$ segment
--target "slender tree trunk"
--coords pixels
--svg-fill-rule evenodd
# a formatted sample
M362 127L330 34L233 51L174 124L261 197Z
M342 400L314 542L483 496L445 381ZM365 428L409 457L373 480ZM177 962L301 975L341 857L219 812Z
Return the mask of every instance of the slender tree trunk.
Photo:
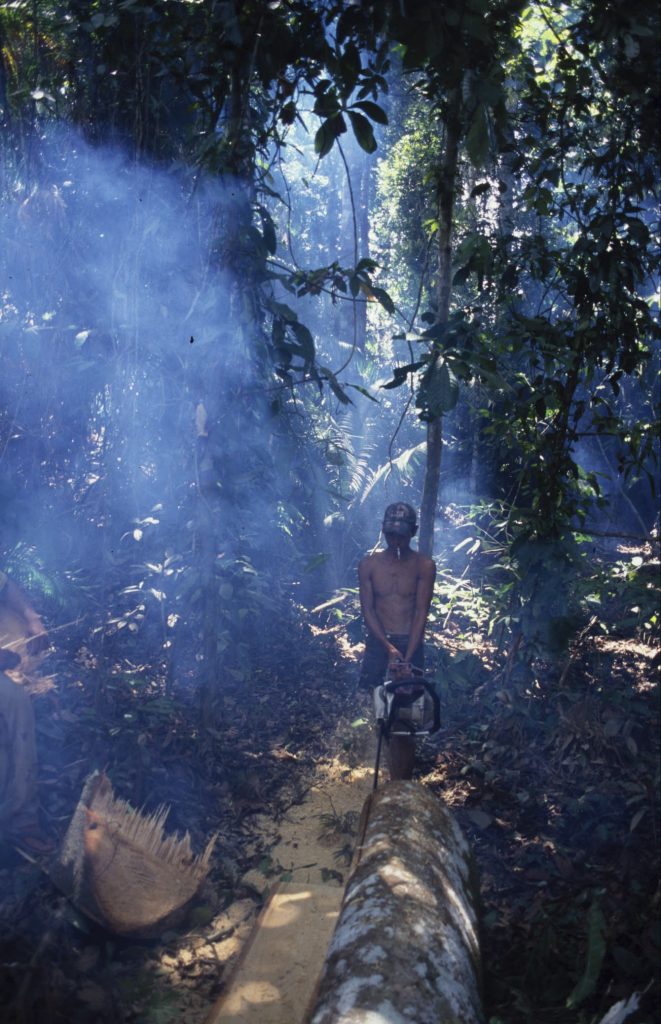
M357 207L359 250L360 259L369 257L369 214L371 199L372 165L369 155L361 151L360 177L357 192ZM362 303L356 307L357 322L356 329L356 348L361 352L365 350L367 317L367 303Z
M222 473L223 429L226 395L223 385L224 365L219 358L207 369L204 403L208 418L207 435L198 438L197 556L201 591L201 661L199 681L200 722L204 726L219 719L218 692L222 671L218 653L218 634L221 611L218 579L214 576L214 564L227 539L222 492L217 485ZM251 283L251 253L247 252L245 239L251 220L251 202L254 186L254 150L246 123L247 98L252 68L246 73L243 65L237 65L232 72L227 107L227 143L230 156L227 169L234 177L233 202L221 211L217 228L225 243L218 257L222 269L229 271L232 281L228 291L227 321L237 353L243 348L242 368L233 384L237 392L249 385L252 369L249 348L251 305L246 293Z
M451 286L453 217L461 126L460 121L460 94L456 89L450 101L450 109L445 126L446 136L438 192L439 230L439 266L437 292L438 304L437 324L444 325L448 323ZM438 499L443 445L443 425L442 416L437 416L427 427L426 467L421 506L419 550L430 557L433 551L434 527Z
M8 95L8 74L4 56L4 40L2 24L0 22L0 128L7 130L10 125L10 111Z
M11 128L11 115L8 96L8 73L4 55L4 43L2 23L0 21L0 133L5 141L5 145L0 155L0 195L3 200L7 192L9 176L8 167L9 136Z

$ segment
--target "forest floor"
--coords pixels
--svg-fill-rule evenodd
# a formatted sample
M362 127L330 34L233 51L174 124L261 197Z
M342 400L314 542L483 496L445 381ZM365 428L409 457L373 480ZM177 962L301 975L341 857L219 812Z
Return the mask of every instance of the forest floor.
M220 835L210 878L184 925L149 942L120 940L88 920L55 888L44 867L5 847L0 854L0 1003L5 1024L170 1024L201 1024L220 993L271 886L278 880L319 880L343 886L362 803L370 784L375 744L368 699L354 690L360 645L352 645L341 624L306 630L297 680L287 677L288 649L274 652L274 676L226 688L218 726L202 734L195 703L151 685L144 665L117 665L100 690L91 685L99 669L89 651L80 651L75 665L56 665L56 688L37 698L41 796L45 822L60 841L89 770L107 767L117 793L138 805L171 804L171 828L190 830L196 851L216 829ZM595 1024L616 1003L638 993L642 1004L630 1024L652 1024L659 1012L659 759L658 650L634 637L584 635L564 666L539 665L524 681L493 672L494 652L486 640L451 623L430 635L431 661L440 658L443 723L440 733L420 743L416 777L450 805L472 845L481 875L486 1015L493 1024Z

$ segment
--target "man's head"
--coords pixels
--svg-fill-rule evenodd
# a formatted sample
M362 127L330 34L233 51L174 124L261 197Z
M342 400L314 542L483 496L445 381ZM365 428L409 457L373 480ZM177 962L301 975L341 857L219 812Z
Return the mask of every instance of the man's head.
M399 502L389 505L385 510L382 527L382 531L385 535L389 534L403 538L412 538L417 531L417 522L415 510L408 503Z

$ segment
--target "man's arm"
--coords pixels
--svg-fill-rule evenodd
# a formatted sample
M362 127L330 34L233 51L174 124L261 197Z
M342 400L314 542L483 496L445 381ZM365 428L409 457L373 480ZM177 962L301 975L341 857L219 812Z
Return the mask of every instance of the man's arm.
M415 604L413 617L409 633L408 645L404 660L410 662L423 637L433 593L436 574L436 566L432 559L425 558L420 568L415 598Z
M9 578L5 577L6 581L2 591L1 599L16 615L22 619L25 625L26 636L31 638L39 636L45 646L47 646L47 636L45 628L40 617L32 607L18 585Z
M384 647L388 651L389 660L401 660L401 653L389 640L378 616L375 607L374 593L371 575L371 569L368 558L363 558L359 564L358 571L361 609L367 629Z
M0 603L4 604L18 619L23 625L27 642L25 646L28 653L34 655L38 654L48 646L48 635L39 616L24 593L18 586L3 573L4 585L0 592Z

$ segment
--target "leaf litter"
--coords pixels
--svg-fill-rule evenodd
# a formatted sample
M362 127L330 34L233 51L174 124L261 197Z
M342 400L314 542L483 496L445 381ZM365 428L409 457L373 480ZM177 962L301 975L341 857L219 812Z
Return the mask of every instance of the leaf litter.
M298 682L257 679L265 694L276 688L279 698L248 708L240 681L223 695L225 714L211 736L201 736L192 704L171 700L169 715L146 716L129 743L118 742L111 732L126 710L128 688L114 682L112 710L95 711L83 664L74 680L62 666L57 685L68 682L66 708L52 691L39 697L40 787L51 831L62 837L91 761L104 759L118 790L137 803L148 792L150 805L170 803L172 827L190 832L198 849L216 829L221 837L210 879L184 926L149 943L121 941L84 918L57 892L40 866L6 850L0 868L0 994L7 1024L69 1020L83 1024L166 1024L170 1021L201 1024L249 935L269 887L277 880L317 880L344 885L357 815L370 785L375 745L368 699L354 691L358 647L336 630L315 637ZM469 658L442 679L443 728L419 747L417 777L450 805L471 842L481 875L487 1012L491 1024L596 1024L652 1020L658 995L659 895L657 886L659 733L654 649L634 642L585 637L561 690L553 666L536 665L536 682L495 690L488 685L495 652L485 640L467 639L457 622L430 637L431 645Z

